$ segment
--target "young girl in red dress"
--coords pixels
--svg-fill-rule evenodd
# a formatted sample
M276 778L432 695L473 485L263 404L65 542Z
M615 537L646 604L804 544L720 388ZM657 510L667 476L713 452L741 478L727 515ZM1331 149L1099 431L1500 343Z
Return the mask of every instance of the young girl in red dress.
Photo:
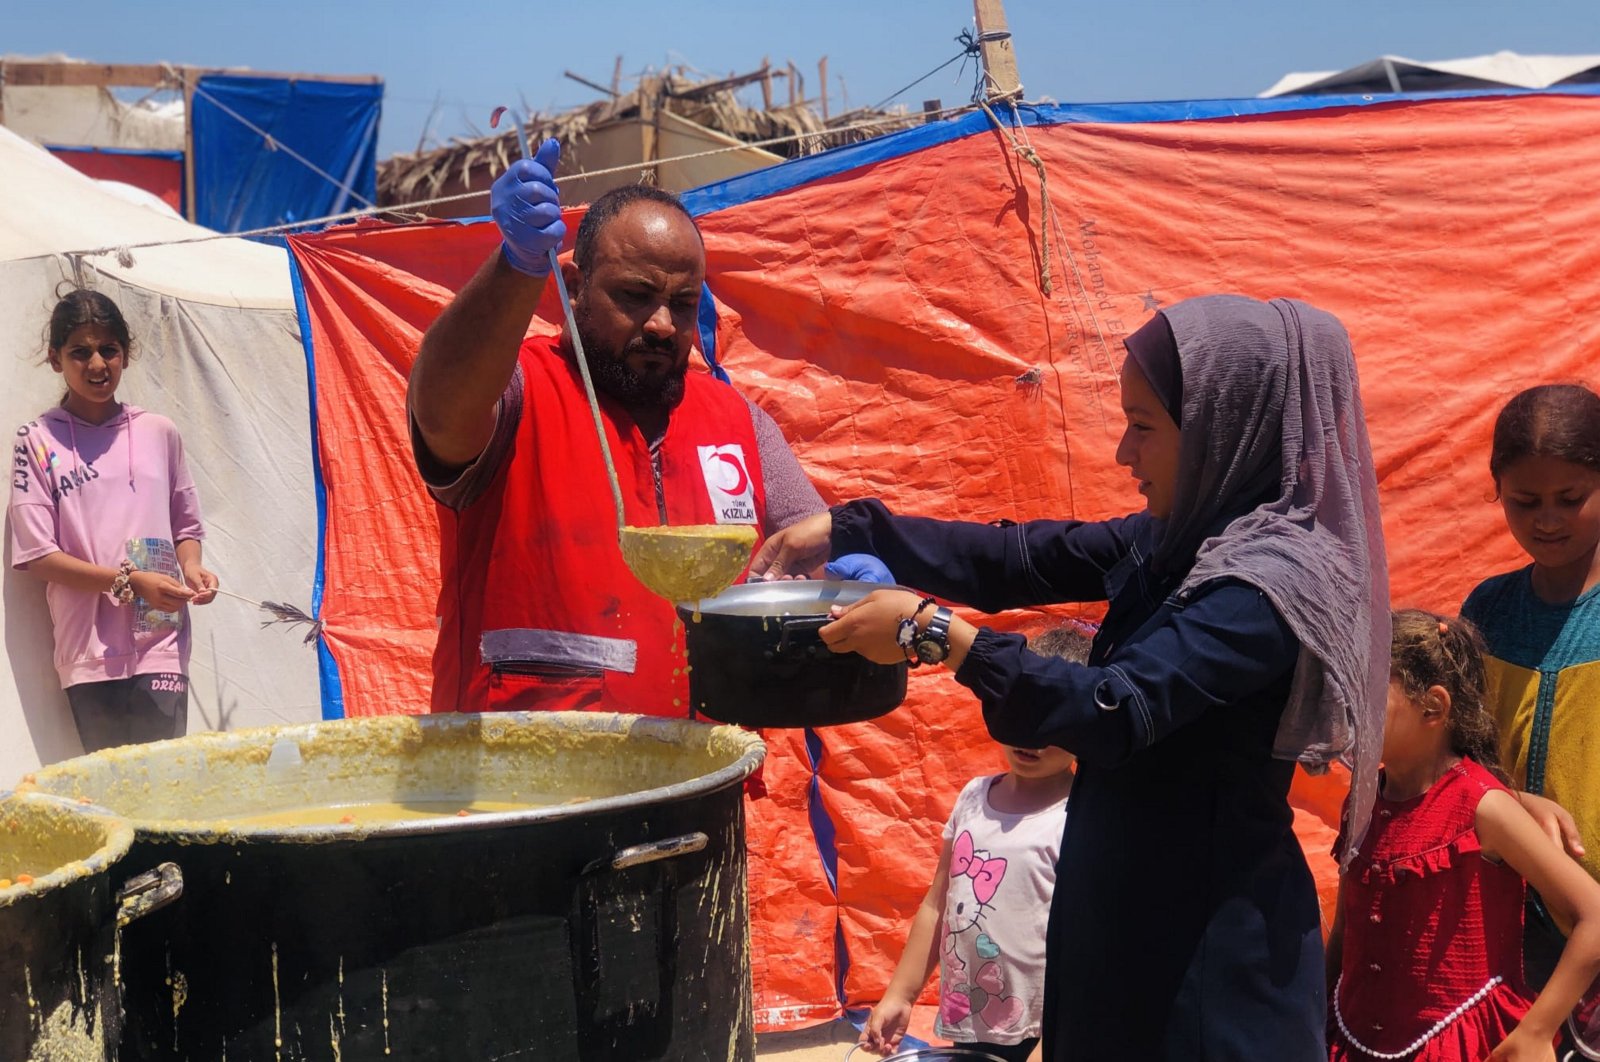
M1509 791L1497 761L1495 724L1485 705L1485 681L1480 639L1468 622L1407 610L1394 614L1391 670L1379 797L1370 828L1341 883L1340 904L1328 950L1330 981L1330 1058L1336 1062L1391 1058L1428 1062L1555 1061L1554 1038L1564 1018L1600 969L1600 885L1546 836ZM1575 924L1560 961L1544 990L1534 997L1523 980L1522 938L1525 882Z

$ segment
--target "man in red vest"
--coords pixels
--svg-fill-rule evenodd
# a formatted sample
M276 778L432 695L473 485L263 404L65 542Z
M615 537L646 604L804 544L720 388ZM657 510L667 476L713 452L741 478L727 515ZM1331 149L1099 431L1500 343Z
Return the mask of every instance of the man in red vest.
M672 716L689 715L685 665L673 607L638 583L622 560L606 473L570 338L524 338L565 232L553 175L560 149L552 139L531 159L517 160L493 185L490 208L504 241L427 331L410 377L407 402L418 470L442 508L442 585L432 711L592 708ZM630 185L596 199L581 224L565 278L621 485L628 525L746 523L766 534L825 508L772 419L709 373L688 371L706 267L698 226L674 195L654 188Z

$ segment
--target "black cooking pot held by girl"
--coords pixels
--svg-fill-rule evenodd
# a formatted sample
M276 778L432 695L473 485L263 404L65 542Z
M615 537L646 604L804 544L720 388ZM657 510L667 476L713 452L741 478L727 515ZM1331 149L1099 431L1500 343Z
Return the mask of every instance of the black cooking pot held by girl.
M684 603L676 608L686 627L691 715L752 727L813 727L860 721L881 715L897 707L905 697L908 664L880 665L854 653L834 654L822 641L818 630L831 621L830 607L855 603L882 585L858 581L792 580L738 585L695 605Z

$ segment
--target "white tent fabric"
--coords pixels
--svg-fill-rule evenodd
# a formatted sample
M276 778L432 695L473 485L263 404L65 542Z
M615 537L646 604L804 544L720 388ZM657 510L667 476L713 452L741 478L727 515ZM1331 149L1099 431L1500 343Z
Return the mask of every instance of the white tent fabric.
M1524 55L1506 50L1490 55L1438 61L1418 61L1396 56L1386 56L1339 71L1300 72L1287 74L1259 96L1264 98L1284 95L1440 91L1496 86L1536 89L1562 84L1600 82L1600 55Z
M232 238L183 246L134 250L132 266L119 265L114 255L80 259L68 251L213 235L173 217L117 197L20 138L0 128L0 173L8 193L0 201L0 423L14 430L60 398L59 380L43 362L44 332L50 308L76 278L107 293L123 310L134 334L135 356L118 395L172 418L182 434L206 523L205 559L225 587L253 598L287 601L309 609L317 555L306 369L283 250ZM237 601L221 598L192 612L195 634L191 664L190 732L319 719L315 651L290 629L261 627L262 613ZM8 527L0 589L0 627L6 652L0 670L0 790L37 765L76 755L82 750L51 664L51 630L41 582L11 568Z
M0 126L0 170L6 191L0 206L0 261L55 255L75 251L217 237L217 233L107 193L92 180L6 128ZM293 300L288 281L286 252L238 238L226 238L206 242L134 249L134 267L121 267L113 254L94 258L98 271L188 301L234 306L293 310Z

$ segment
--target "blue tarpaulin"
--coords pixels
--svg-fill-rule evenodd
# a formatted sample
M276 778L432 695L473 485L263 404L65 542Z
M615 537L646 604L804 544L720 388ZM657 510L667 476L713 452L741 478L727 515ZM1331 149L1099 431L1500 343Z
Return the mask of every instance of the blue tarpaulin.
M236 232L323 216L372 204L375 199L377 139L383 89L382 83L362 84L212 74L198 80L193 106L196 221L221 232Z

